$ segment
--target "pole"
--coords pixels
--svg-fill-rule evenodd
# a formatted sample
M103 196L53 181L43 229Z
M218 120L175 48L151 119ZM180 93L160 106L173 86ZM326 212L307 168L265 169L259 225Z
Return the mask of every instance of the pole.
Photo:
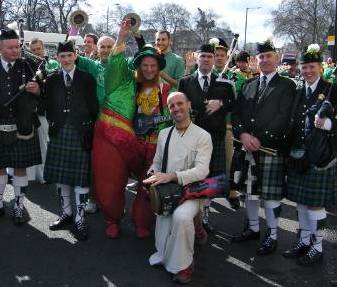
M333 49L333 60L336 64L337 58L336 60L337 56L336 45L337 40L336 42L337 36L337 0L335 2L335 18L334 31L335 39Z
M246 38L247 26L247 22L248 12L249 8L246 8L245 22L245 26L244 39L244 43L243 50L247 49L246 48ZM337 3L337 0L336 1Z
M109 30L108 32L109 28L109 5L107 9L106 25L106 33L109 34Z

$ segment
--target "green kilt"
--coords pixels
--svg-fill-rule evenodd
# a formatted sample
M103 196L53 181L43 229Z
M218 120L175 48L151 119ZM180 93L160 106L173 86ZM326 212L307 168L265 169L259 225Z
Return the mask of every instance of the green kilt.
M252 172L256 179L252 184L251 192L249 194L246 182L247 174L249 163L245 157L246 151L241 150L241 146L235 148L233 158L231 172L231 180L232 188L239 189L242 193L246 193L247 198L253 198L257 197L263 200L280 200L284 198L285 188L285 172L284 157L279 155L272 156L260 151L254 154L255 165L252 168ZM233 175L239 171L241 177L245 178L239 185L233 184L235 175Z
M10 145L6 145L0 144L0 169L9 167L14 168L24 168L36 165L41 164L41 154L38 133L36 129L32 138L28 140L24 140L18 139L15 143Z
M297 203L314 207L324 207L337 206L337 161L336 159L330 164L329 168L323 169L318 169L312 166L307 172L303 173L299 173L294 170L290 169L288 170L287 181L287 191L286 198Z
M209 176L215 176L221 174L225 174L226 172L226 151L225 136L213 136L212 134L212 140L213 148L210 165L210 171Z
M56 135L50 136L50 141L48 144L44 175L45 180L50 183L58 183L73 186L80 186L85 187L89 186L90 174L90 151L85 150L82 146L80 135L77 129L68 125L61 128Z

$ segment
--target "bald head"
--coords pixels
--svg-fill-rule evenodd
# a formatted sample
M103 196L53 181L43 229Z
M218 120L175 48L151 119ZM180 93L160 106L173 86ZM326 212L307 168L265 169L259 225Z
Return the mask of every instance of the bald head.
M100 57L101 62L106 62L109 54L115 42L114 39L108 36L104 36L100 37L97 43L98 51L98 53Z
M175 122L177 126L179 125L183 125L189 122L190 120L190 114L189 114L191 107L191 103L185 94L181 92L174 92L169 94L167 101L168 107L172 118Z

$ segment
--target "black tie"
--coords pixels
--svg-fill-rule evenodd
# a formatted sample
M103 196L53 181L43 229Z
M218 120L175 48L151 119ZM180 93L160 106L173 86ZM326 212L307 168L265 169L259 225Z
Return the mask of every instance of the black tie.
M11 72L10 71L12 67L12 64L11 63L7 63L7 72Z
M208 77L206 76L201 77L204 79L203 90L203 92L207 93L209 89Z
M69 74L67 72L66 77L66 87L71 87L71 84L72 80Z
M312 95L312 91L311 87L308 87L307 89L306 98L309 99L310 99L310 98Z
M261 78L263 79L260 81L260 86L259 91L262 92L265 90L267 83L267 77L265 75Z

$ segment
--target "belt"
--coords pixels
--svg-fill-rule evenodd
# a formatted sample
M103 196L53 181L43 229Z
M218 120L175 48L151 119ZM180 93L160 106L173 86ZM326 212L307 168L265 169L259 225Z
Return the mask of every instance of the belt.
M17 129L17 128L16 124L10 124L8 125L0 125L0 131L6 132L10 132L18 130Z

